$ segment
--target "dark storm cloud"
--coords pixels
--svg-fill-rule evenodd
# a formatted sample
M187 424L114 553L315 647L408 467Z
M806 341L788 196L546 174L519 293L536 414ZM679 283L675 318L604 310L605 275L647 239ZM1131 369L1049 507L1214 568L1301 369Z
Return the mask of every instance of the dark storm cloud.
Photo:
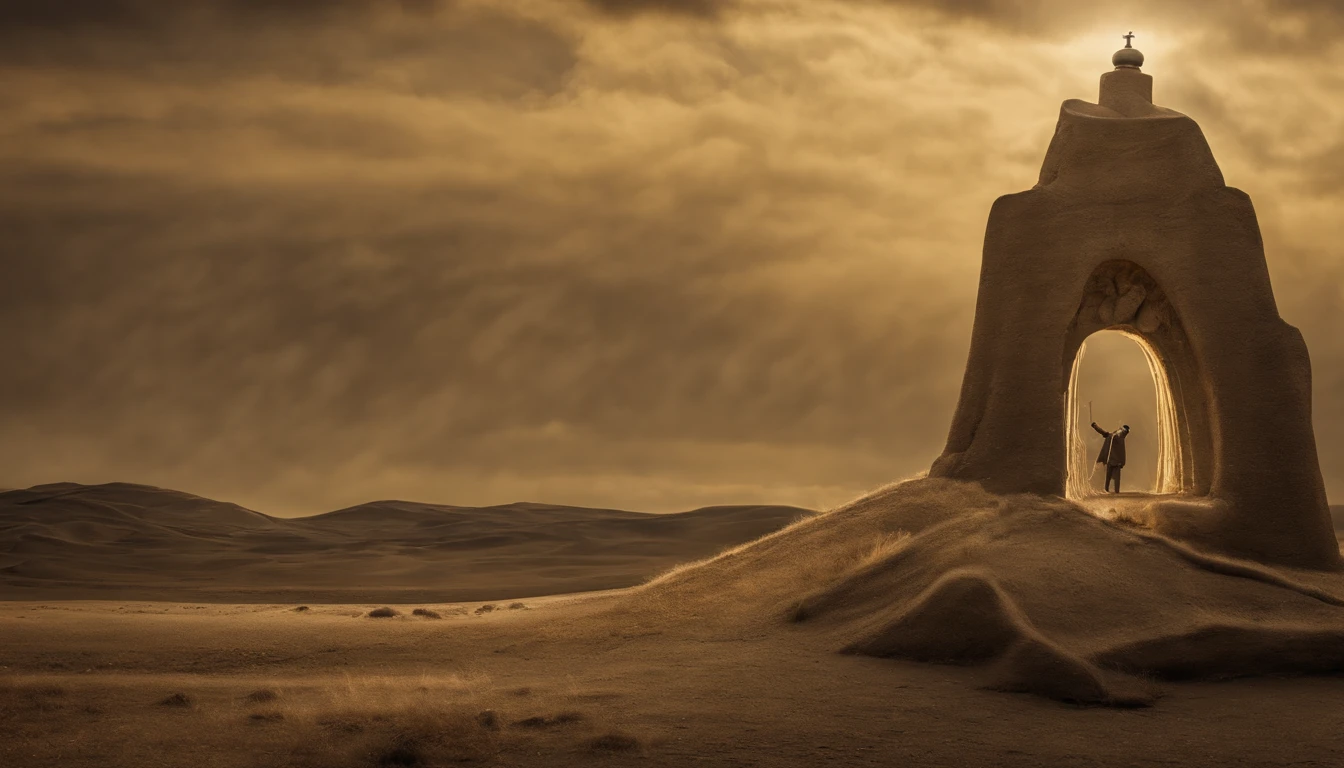
M583 0L590 6L602 12L616 16L631 16L643 13L658 13L707 18L712 18L737 5L736 0Z
M1228 14L1212 27L1222 38L1221 42L1230 50L1258 56L1267 54L1294 57L1310 57L1339 46L1341 37L1344 33L1344 5L1334 0L1259 0L1249 5L1249 13Z
M371 13L381 4L370 0L324 0L320 3L309 0L179 0L167 3L156 0L45 0L44 2L8 3L0 7L0 25L11 29L75 31L87 28L120 28L144 29L160 27L172 27L194 17L207 16L212 20L251 24L283 22L332 22L346 15ZM382 4L420 13L432 13L440 5L432 0L401 0Z
M1108 9L1070 0L854 0L931 11L952 19L974 20L1029 36L1055 34L1121 11L1125 21L1141 33L1146 23L1176 22L1173 29L1212 34L1212 44L1225 52L1239 49L1247 55L1260 56L1265 54L1310 56L1337 45L1344 30L1344 4L1334 0L1246 0L1231 3L1220 0L1202 0L1177 4L1159 0L1134 0Z
M1175 4L1162 0L1133 0L1109 11L1122 10L1129 24L1142 28L1145 21L1155 19L1178 20L1190 28L1213 33L1217 46L1224 50L1241 48L1259 55L1268 54L1301 56L1314 54L1337 45L1344 32L1344 5L1336 0L1243 0L1239 3L1211 0ZM839 0L846 3L920 11L945 20L975 22L1016 35L1029 36L1049 35L1073 28L1099 17L1098 8L1071 0ZM681 14L706 18L720 17L727 11L753 10L754 5L737 0L585 0L588 4L610 14L626 17L648 12Z
M1058 16L1060 10L1070 6L1062 2L1055 8L1045 8L1045 3L1014 0L840 0L855 4L884 5L903 8L914 8L936 12L947 17L980 19L1014 25L1022 25ZM730 11L753 10L754 6L741 0L583 0L590 6L602 12L619 17L630 17L645 13L668 14L707 18L717 18Z
M353 0L332 3L208 0L168 3L115 0L109 3L83 2L7 5L0 12L0 65L71 70L97 70L103 73L134 72L140 77L166 81L216 82L223 78L264 76L330 85L376 81L381 85L429 95L456 93L519 96L530 92L555 93L576 61L574 36L527 17L487 6L460 8L454 3L410 0L390 4Z

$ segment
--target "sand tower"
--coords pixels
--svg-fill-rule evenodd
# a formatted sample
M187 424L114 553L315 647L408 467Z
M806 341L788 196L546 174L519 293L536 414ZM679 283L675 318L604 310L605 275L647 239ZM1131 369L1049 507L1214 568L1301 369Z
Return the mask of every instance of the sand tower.
M1122 330L1138 341L1150 358L1159 392L1160 493L1134 500L1159 531L1208 548L1267 562L1310 568L1339 567L1340 555L1330 520L1311 422L1311 363L1301 334L1278 316L1254 208L1247 194L1227 186L1199 126L1189 117L1152 103L1152 77L1142 72L1143 55L1127 44L1113 56L1114 71L1101 75L1099 102L1065 101L1035 188L997 199L989 215L970 356L948 443L929 474L979 482L990 491L1065 495L1070 443L1077 433L1070 393L1078 350L1088 336L1104 329Z

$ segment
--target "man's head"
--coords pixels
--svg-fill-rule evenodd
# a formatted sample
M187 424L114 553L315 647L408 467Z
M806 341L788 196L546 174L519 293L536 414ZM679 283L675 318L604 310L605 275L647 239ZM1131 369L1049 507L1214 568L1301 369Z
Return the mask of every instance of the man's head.
M1128 425L1122 425L1122 431L1126 434L1130 432L1130 426Z

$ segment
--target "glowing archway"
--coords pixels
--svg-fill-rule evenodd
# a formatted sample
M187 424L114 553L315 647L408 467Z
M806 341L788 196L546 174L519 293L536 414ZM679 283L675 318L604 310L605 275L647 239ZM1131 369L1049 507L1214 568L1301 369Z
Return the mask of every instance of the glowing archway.
M1136 343L1144 354L1155 392L1157 423L1157 464L1154 492L1158 494L1178 494L1186 491L1179 424L1180 418L1165 365L1153 347L1139 334L1117 328L1114 329ZM1066 432L1068 443L1068 468L1066 496L1071 499L1082 499L1098 494L1089 482L1094 469L1093 458L1084 437L1090 431L1089 420L1085 420L1078 392L1079 375L1087 347L1085 339L1075 357L1071 373L1067 401Z

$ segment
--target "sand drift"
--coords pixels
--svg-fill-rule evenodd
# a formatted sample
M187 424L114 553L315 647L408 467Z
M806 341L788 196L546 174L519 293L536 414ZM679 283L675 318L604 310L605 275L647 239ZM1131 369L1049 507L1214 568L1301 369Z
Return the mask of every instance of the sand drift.
M936 479L922 479L893 486L698 565L681 569L641 589L632 603L654 610L728 615L746 623L817 634L834 652L985 667L987 686L1091 704L1144 705L1156 695L1151 679L1204 679L1267 674L1344 673L1344 574L1285 570L1201 553L1144 531L1103 520L1062 499L1026 495L996 496L975 485Z

